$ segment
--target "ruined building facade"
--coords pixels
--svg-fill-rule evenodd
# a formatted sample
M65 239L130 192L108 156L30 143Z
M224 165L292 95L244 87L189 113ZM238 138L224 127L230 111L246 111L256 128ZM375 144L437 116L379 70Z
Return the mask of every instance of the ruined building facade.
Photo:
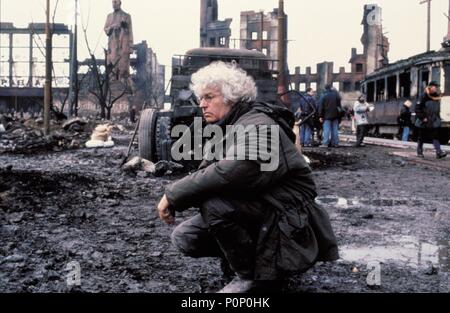
M351 65L351 72L346 72L345 67L340 67L339 72L334 72L334 62L324 62L317 65L317 72L313 74L310 67L306 67L306 73L302 75L300 67L295 67L295 74L290 75L290 84L298 91L311 87L320 91L324 90L326 84L334 85L336 89L343 93L356 93L360 91L361 83L367 75L388 64L389 40L383 35L382 20L382 9L376 5L365 5L362 24L364 29L363 35L361 39L363 46L363 54L358 54L356 48L352 48L349 62ZM301 88L303 84L305 88Z
M132 94L126 95L115 104L112 110L113 114L118 114L125 113L129 111L130 106L136 106L139 110L145 101L152 107L162 107L164 102L165 80L165 66L158 63L157 55L150 46L144 41L133 46L134 53L131 56L130 62L131 84ZM98 111L96 105L97 101L88 91L96 88L96 81L94 75L90 72L88 67L93 60L87 59L80 63L81 68L80 73L87 72L80 89L80 112L91 112ZM120 93L122 90L115 90L115 87L120 88L114 83L111 88L114 94ZM105 65L105 59L98 59L96 63ZM80 78L85 74L79 74Z
M229 48L230 44L231 30L230 26L232 22L232 19L227 19L223 21L218 20L218 0L201 0L200 8L201 12L200 17L200 47L220 47Z
M240 28L240 48L259 51L263 53L273 60L278 60L278 22L279 24L278 7L271 12L267 13L262 12L248 11L241 12L240 19L241 19ZM286 15L285 23L286 35L287 31L288 20ZM286 53L285 58L287 61L287 49L285 49ZM284 38L285 43L287 46L287 38Z
M132 60L132 67L134 70L134 82L135 96L139 99L138 102L146 101L154 106L161 105L164 103L165 80L165 66L158 63L157 55L148 45L146 41L143 41L142 43L135 45L136 54L136 58Z

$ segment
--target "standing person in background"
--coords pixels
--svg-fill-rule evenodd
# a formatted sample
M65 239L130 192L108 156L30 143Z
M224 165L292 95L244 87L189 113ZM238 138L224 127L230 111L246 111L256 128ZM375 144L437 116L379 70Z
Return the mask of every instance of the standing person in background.
M441 104L441 94L439 89L440 85L436 82L432 80L427 87L420 101L416 106L416 121L415 125L418 129L419 134L418 139L417 156L420 158L424 158L423 149L424 142L427 135L431 136L436 153L437 159L441 159L446 157L448 154L442 151L439 139L439 132L442 125L442 121L440 116Z
M308 88L305 94L305 98L302 98L300 106L300 111L299 118L303 123L300 129L300 133L301 143L302 147L311 147L313 139L314 125L313 117L311 117L306 121L304 120L312 114L313 114L316 109L316 102L314 96L315 92L312 88Z
M367 114L370 110L370 105L366 101L365 96L360 96L357 102L355 102L353 110L354 114L353 118L355 122L357 130L357 141L354 147L361 147L365 146L363 143L364 139L368 132L369 128L369 123Z
M323 138L322 147L333 147L337 148L339 145L339 111L342 110L341 102L341 98L338 92L333 89L331 85L326 85L326 90L319 103L319 111L320 121L323 125Z
M408 142L409 140L410 132L412 125L413 127L411 119L412 115L411 111L412 103L409 99L403 104L400 114L398 118L398 122L400 127L400 133L402 134L402 138L401 136L403 142Z

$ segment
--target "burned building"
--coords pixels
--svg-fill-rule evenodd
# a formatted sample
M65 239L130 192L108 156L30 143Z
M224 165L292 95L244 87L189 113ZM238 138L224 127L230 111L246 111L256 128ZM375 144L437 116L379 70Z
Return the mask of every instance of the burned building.
M165 66L159 64L157 56L153 49L149 47L147 42L144 41L134 46L130 61L131 70L132 94L126 96L115 104L112 113L117 114L128 112L130 106L136 106L140 108L144 102L154 107L162 106L164 102L165 80ZM86 74L80 92L80 111L88 112L97 111L95 99L90 95L89 90L95 87L96 82L93 73L90 72L89 67L92 66L92 59L87 59L80 63L81 69L79 75L80 79ZM97 59L97 64L101 64L101 72L104 69L105 59ZM120 87L116 84L112 84L111 88ZM113 89L113 93L116 93Z
M41 38L45 35L45 23L31 23L25 28L17 28L11 23L1 22L0 27L0 114L4 111L23 112L31 112L36 113L41 110L44 96L45 70L45 39ZM54 24L52 29L53 33L53 72L54 78L53 95L65 94L69 93L69 82L71 75L70 59L72 58L72 33L66 25L60 24Z
M201 0L201 4L200 7L201 11L200 18L200 47L224 47L229 48L231 34L231 30L230 26L232 22L232 19L227 19L223 21L218 20L218 0Z
M351 72L346 72L344 67L340 67L339 73L334 72L334 62L324 62L317 65L317 72L313 74L310 67L306 67L306 73L302 75L300 67L296 67L295 74L290 75L290 82L295 90L301 90L311 87L321 91L324 89L327 84L332 85L341 92L349 94L349 101L352 101L356 94L360 91L361 83L368 74L370 74L388 64L389 40L383 35L382 20L382 9L376 5L364 5L363 24L364 31L361 40L363 47L363 54L358 54L356 48L352 48L349 62L351 65Z
M135 95L140 103L146 101L154 105L161 105L164 101L165 77L165 66L158 63L157 55L148 45L146 41L143 41L142 43L135 45L136 57L132 59L131 64L134 75L133 75Z
M241 12L240 33L240 48L259 51L263 53L273 60L278 60L278 26L279 20L278 7L271 12L267 13L262 12L248 11ZM285 23L286 35L287 31L288 20L286 15ZM287 38L284 38L286 46L287 44ZM287 55L285 55L285 60L287 60Z

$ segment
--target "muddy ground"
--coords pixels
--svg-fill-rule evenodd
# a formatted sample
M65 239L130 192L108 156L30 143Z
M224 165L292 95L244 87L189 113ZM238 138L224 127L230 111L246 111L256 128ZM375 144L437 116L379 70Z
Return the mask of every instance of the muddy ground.
M0 154L0 292L137 292L162 293L215 291L224 284L217 259L196 260L184 257L172 247L169 238L172 228L164 225L158 220L154 209L167 184L178 177L153 178L141 172L136 176L120 172L119 166L126 150L127 136L116 137L117 147L107 150L79 150L29 156ZM307 273L291 278L285 286L285 292L450 292L449 266L450 214L450 172L413 164L389 154L393 149L377 147L359 149L345 147L333 150L317 148L304 151L312 160L319 193L318 201L329 211L340 246L342 259L335 263L318 265ZM81 269L81 287L67 286L67 263L79 262ZM368 272L380 274L381 281L373 280L378 286L367 286ZM176 217L179 222L196 213L194 209Z

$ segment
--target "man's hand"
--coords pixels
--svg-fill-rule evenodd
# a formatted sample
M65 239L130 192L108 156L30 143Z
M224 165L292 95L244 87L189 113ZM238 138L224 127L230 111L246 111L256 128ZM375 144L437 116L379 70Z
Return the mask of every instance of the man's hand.
M170 205L167 199L166 195L164 195L157 207L158 212L160 219L169 225L173 225L175 222L175 218L170 212L169 207Z

